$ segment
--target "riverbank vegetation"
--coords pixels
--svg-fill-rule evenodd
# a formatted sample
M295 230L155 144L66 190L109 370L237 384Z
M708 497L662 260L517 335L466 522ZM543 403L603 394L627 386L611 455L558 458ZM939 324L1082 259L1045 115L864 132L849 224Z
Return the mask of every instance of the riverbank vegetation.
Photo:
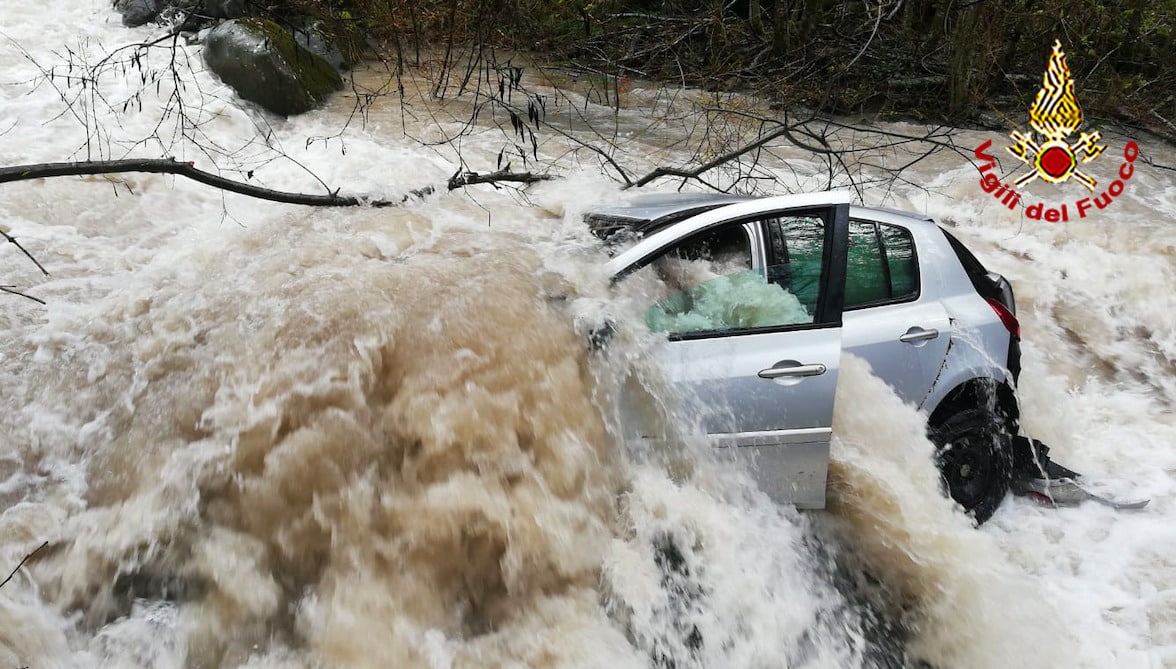
M461 69L457 57L496 48L527 51L550 62L612 79L619 88L629 79L653 79L716 90L748 92L786 105L825 113L1005 127L1021 124L1037 91L1054 39L1060 39L1075 81L1078 97L1089 118L1146 128L1176 140L1176 69L1173 65L1176 0L1121 0L1111 3L1063 0L866 0L859 2L812 0L275 0L264 6L272 15L312 15L355 50L373 47L399 66L419 65L423 59L441 53L442 66Z
M175 174L230 191L285 202L327 206L392 205L478 184L516 188L557 177L569 167L593 164L627 190L667 179L728 192L756 193L847 187L883 203L896 182L922 188L903 174L935 152L951 151L970 161L973 148L954 141L958 126L977 125L998 129L1024 128L1055 38L1064 48L1089 127L1110 124L1148 130L1176 144L1176 67L1172 67L1176 0L1123 0L1107 6L1090 1L968 0L474 0L147 0L136 5L129 0L116 6L129 26L155 21L168 29L141 42L122 45L99 55L66 49L59 62L40 62L18 46L38 71L30 87L52 86L64 105L58 117L77 120L86 136L67 162L3 167L0 182L50 176L138 171ZM289 191L264 183L263 166L282 159L304 167L259 122L254 154L211 133L204 110L217 93L203 89L180 42L225 18L251 15L274 19L302 44L342 68L362 57L382 59L391 75L351 79L352 113L334 135L307 137L304 143L345 146L344 133L382 99L407 100L404 74L413 76L414 109L433 115L442 134L415 138L454 163L448 182L403 184L402 194L365 196L319 179L322 195ZM586 110L589 101L620 109L628 89L650 82L702 89L716 94L656 97L650 120L674 126L675 145L654 160L629 154L615 118ZM112 119L145 111L159 120L144 136L114 140ZM502 147L494 157L463 151L462 137L485 133ZM792 172L782 184L779 167L799 155L820 168L815 174ZM116 94L105 86L121 78L141 85ZM127 156L127 147L154 147L159 157ZM882 126L878 120L915 120L908 128ZM542 77L524 79L524 69L541 63ZM128 22L128 9L151 11ZM201 163L174 158L195 152ZM25 295L15 286L2 285L0 291ZM30 256L7 231L3 238ZM469 103L446 109L453 96Z

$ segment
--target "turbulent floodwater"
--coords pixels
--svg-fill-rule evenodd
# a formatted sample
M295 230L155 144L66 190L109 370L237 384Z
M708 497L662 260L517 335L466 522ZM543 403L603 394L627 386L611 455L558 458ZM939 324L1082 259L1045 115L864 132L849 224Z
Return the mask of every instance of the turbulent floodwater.
M615 300L600 269L601 253L578 220L585 207L622 197L589 154L542 135L539 158L558 161L563 179L519 192L484 188L436 194L384 210L316 210L249 200L163 175L56 179L0 186L0 222L50 270L45 278L9 244L0 249L0 284L25 289L48 305L0 294L0 577L43 542L50 544L0 589L0 667L650 667L1176 667L1176 378L1176 224L1176 173L1143 163L1113 206L1087 219L1051 224L1021 218L978 189L975 170L957 155L941 154L917 166L909 186L865 194L867 201L922 210L953 227L986 262L1015 282L1025 337L1021 397L1029 431L1052 445L1058 460L1093 475L1106 492L1152 497L1147 510L1123 514L1095 505L1052 511L1013 498L979 531L939 495L921 419L858 361L846 359L839 388L829 510L807 513L775 507L754 489L745 472L681 434L661 449L630 442L619 426L620 403L635 401L651 421L672 426L674 411L640 336L621 337L611 355L592 354L584 343L584 325ZM151 33L123 28L104 0L59 2L49 23L33 3L0 2L0 165L104 157L173 155L212 170L214 158L270 187L311 192L320 187L309 172L344 190L398 199L411 189L442 184L459 166L453 149L431 144L462 129L462 102L443 106L386 98L340 139L305 143L338 132L352 106L346 95L324 110L284 122L243 110L211 76L196 72L183 92L201 122L202 145L175 141L157 112L170 89L152 87L118 119L86 94L73 103L90 130L60 103L66 81L35 82L39 67L62 66L70 51L88 58ZM615 125L626 164L635 170L686 159L677 142L687 122L652 124L645 109L665 98L637 88L617 113L588 104L576 108ZM464 138L461 153L472 169L490 171L506 142L496 131ZM814 188L820 166L781 148L778 175ZM118 107L142 85L135 73L102 81L104 95ZM1110 180L1126 139L1109 135L1111 145L1095 177ZM1142 142L1144 158L1176 166L1176 151ZM973 147L994 134L962 133L960 144ZM1059 191L1033 187L1037 200Z

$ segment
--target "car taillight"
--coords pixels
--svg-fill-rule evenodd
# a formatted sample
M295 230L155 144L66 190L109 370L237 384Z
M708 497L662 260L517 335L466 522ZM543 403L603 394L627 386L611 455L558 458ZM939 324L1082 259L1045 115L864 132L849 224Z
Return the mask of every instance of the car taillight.
M1019 321L1013 313L1009 311L1007 307L999 301L993 298L985 298L986 302L991 306L998 316L1004 326L1009 333L1020 340L1020 328Z

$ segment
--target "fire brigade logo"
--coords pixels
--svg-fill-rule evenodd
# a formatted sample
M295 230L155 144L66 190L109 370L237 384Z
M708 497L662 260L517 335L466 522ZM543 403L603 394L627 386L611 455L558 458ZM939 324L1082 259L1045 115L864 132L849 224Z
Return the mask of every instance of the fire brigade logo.
M1037 142L1033 132L1023 133L1014 130L1010 135L1015 144L1006 149L1033 169L1017 180L1015 185L1022 186L1037 178L1052 183L1062 183L1073 177L1093 192L1097 183L1095 179L1078 169L1080 164L1088 163L1098 157L1106 147L1099 144L1102 135L1097 131L1081 134L1073 145L1066 140L1082 125L1083 114L1074 93L1074 84L1059 41L1055 41L1049 63L1043 78L1043 83L1029 112L1031 126L1043 139L1042 144Z
M1126 185L1134 173L1134 164L1139 157L1140 148L1135 141L1128 140L1123 149L1123 159L1116 176L1100 193L1095 194L1096 180L1078 168L1099 156L1106 148L1098 131L1080 134L1076 142L1071 143L1067 140L1082 126L1083 114L1074 94L1074 84L1059 41L1055 41L1041 87L1029 111L1031 132L1013 131L1010 135L1014 143L1006 149L1032 169L1013 184L1007 184L1000 179L997 157L988 151L993 147L993 139L987 139L974 151L981 189L1012 211L1022 208L1025 218L1051 223L1068 222L1073 214L1078 219L1085 219L1092 211L1105 209L1124 192ZM1043 202L1024 202L1017 188L1037 179L1056 184L1066 181L1072 177L1080 182L1091 192L1091 196L1059 204Z

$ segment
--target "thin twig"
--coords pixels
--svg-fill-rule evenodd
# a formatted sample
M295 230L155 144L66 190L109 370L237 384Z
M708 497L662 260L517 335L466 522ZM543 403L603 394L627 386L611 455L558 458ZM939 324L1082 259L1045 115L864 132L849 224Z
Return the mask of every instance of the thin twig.
M0 588L3 588L15 575L26 562L40 551L48 546L50 542L46 541L37 548L23 558L3 582L0 582Z
M27 294L18 290L16 290L14 286L0 286L0 292L11 294L26 298L41 304L46 306L46 302L36 297Z
M49 276L49 273L33 255L18 242L16 238L1 229L0 234L9 242L16 246L19 250L35 264L45 276Z
M843 69L845 71L849 70L861 57L866 51L875 38L882 19L883 9L883 4L880 2L878 6L878 14L872 31L868 39L858 52Z
M1146 156L1141 156L1141 160L1146 164L1153 167L1170 171L1176 171L1176 167L1170 166L1156 162L1152 159Z

